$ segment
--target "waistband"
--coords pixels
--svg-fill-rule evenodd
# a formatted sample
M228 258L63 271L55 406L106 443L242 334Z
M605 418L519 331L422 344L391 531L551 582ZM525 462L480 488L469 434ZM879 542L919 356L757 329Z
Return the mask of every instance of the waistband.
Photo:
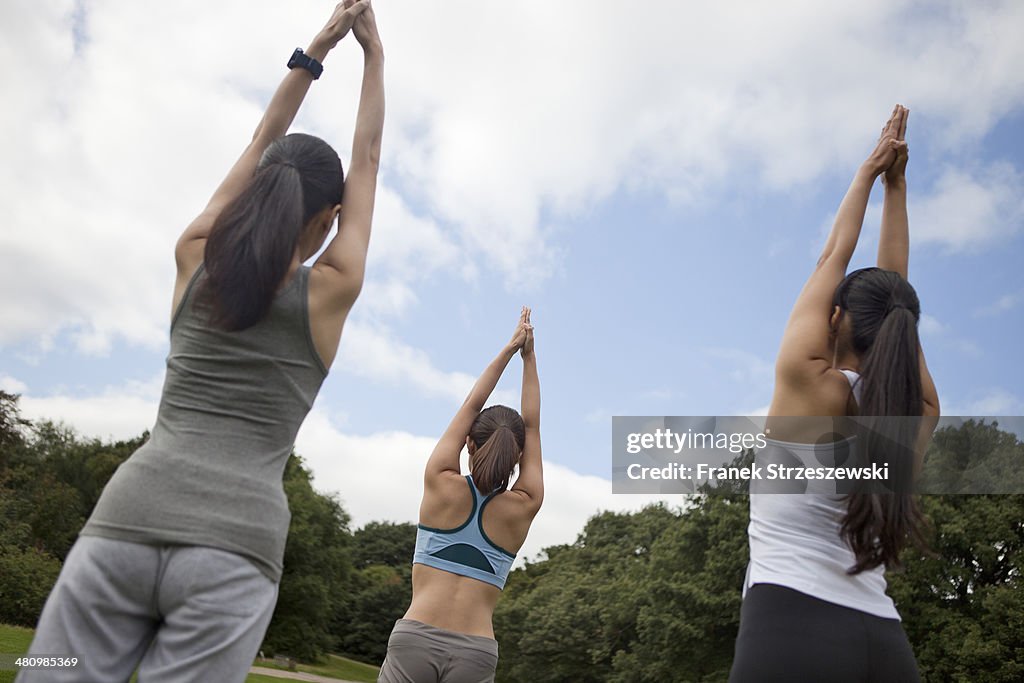
M475 649L498 657L498 645L496 639L481 636L459 633L414 620L402 618L395 622L393 633L403 633L414 634L434 641L447 647L457 647Z

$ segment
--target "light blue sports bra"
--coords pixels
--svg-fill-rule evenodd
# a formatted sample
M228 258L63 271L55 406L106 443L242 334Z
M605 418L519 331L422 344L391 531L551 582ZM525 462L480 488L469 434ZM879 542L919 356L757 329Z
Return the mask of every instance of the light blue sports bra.
M516 555L502 548L489 539L483 529L482 522L483 510L499 491L491 493L482 500L470 475L465 476L473 498L473 507L467 520L457 528L445 530L418 525L416 544L413 562L482 581L503 589Z

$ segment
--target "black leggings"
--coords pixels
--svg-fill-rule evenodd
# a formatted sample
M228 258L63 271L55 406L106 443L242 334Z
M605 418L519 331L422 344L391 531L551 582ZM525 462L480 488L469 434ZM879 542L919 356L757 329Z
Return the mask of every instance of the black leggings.
M749 589L742 603L740 626L729 683L772 682L801 683L805 681L825 683L915 683L921 680L910 644L899 620L884 618L821 600L789 588L771 584L757 584Z

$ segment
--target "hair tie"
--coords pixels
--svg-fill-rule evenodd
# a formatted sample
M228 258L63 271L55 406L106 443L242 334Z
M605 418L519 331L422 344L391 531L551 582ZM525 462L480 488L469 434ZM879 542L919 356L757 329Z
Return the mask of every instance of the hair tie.
M896 302L894 303L890 302L888 306L885 313L886 316L890 314L893 310L897 308L901 308L905 310L910 310L905 304Z

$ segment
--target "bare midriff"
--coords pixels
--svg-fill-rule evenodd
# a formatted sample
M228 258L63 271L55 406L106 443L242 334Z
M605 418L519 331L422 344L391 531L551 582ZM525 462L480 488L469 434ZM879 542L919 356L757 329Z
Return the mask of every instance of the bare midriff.
M478 580L420 564L414 564L412 574L413 598L404 618L414 620L458 633L493 638L492 615L501 590L495 586Z

